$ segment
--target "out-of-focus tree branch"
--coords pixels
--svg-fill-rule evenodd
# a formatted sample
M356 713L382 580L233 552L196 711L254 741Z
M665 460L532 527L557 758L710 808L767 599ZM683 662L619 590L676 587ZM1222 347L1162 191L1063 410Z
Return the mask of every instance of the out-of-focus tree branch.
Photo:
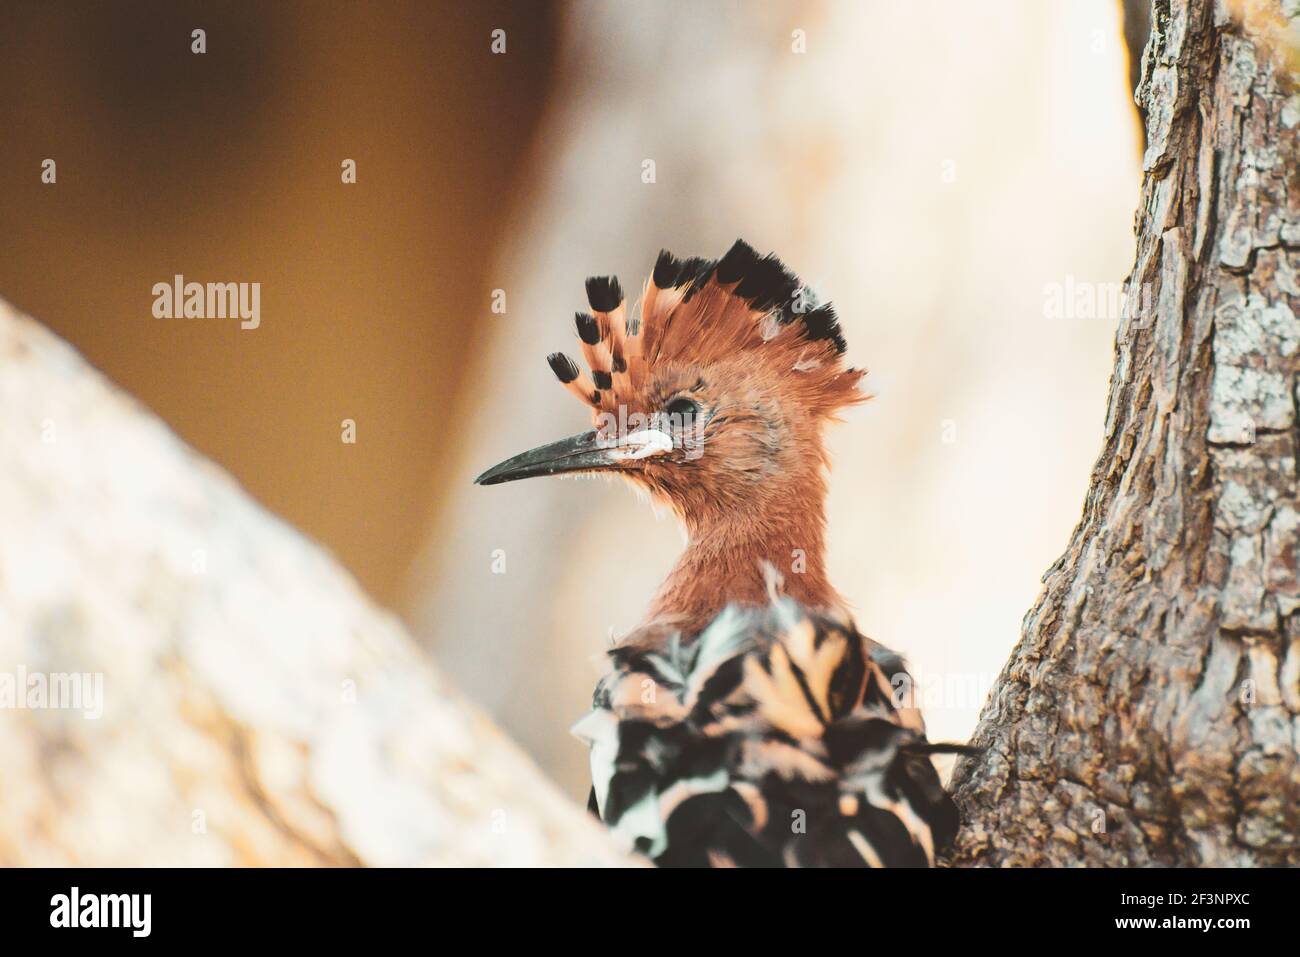
M352 864L564 865L628 863L598 826L547 782L519 750L444 683L391 616L374 607L329 556L247 498L228 476L188 449L157 419L111 386L53 334L0 301L0 764L0 865Z

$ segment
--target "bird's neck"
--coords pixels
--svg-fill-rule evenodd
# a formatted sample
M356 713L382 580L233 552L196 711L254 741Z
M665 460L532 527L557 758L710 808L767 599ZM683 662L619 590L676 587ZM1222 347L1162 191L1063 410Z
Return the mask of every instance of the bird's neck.
M759 605L768 602L768 575L765 568L769 564L784 581L783 592L811 609L831 608L842 603L826 577L824 549L824 481L817 474L795 488L777 490L749 508L733 508L725 512L682 517L688 529L688 546L659 590L649 612L649 622L666 624L686 635L696 634L728 604Z

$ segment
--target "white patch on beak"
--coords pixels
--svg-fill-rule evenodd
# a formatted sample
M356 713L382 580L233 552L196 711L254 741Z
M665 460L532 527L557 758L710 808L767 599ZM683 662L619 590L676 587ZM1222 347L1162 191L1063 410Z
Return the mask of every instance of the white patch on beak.
M673 441L670 435L658 429L644 429L626 435L621 439L617 448L611 452L611 457L619 461L634 461L668 453L673 450Z

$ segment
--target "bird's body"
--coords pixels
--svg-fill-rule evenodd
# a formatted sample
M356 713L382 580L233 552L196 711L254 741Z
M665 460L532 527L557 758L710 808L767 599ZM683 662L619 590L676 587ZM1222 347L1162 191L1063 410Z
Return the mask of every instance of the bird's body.
M597 688L593 709L574 729L592 748L593 799L599 814L626 843L665 865L724 866L926 866L956 832L956 812L935 774L919 713L896 703L908 686L899 657L858 634L849 622L813 615L791 598L776 595L764 606L731 605L697 636L634 635L609 652L613 669Z
M865 399L858 387L863 373L841 363L845 345L833 310L819 304L778 261L739 242L720 261L678 260L663 252L636 312L629 313L616 279L587 280L592 313L578 313L577 328L590 379L562 353L548 358L561 383L591 407L596 429L511 458L478 477L481 484L566 472L617 471L672 507L689 534L687 548L654 599L643 625L610 650L612 671L598 686L593 711L574 728L591 746L595 809L618 836L664 865L927 865L956 831L956 811L940 784L928 754L954 748L929 745L900 658L859 634L826 575L824 559L826 467L821 429L844 406Z

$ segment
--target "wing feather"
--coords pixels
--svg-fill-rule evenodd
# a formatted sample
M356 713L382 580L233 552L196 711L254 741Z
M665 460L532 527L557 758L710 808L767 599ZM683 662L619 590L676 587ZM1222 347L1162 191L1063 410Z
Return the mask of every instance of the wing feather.
M940 783L929 756L933 751L963 748L928 743L919 712L908 702L894 702L893 689L910 684L899 657L858 633L849 622L811 613L787 598L777 596L766 608L728 608L698 635L649 644L632 639L610 652L613 669L599 685L593 711L573 729L590 745L595 800L600 816L627 845L668 866L928 866L956 834L957 811Z

